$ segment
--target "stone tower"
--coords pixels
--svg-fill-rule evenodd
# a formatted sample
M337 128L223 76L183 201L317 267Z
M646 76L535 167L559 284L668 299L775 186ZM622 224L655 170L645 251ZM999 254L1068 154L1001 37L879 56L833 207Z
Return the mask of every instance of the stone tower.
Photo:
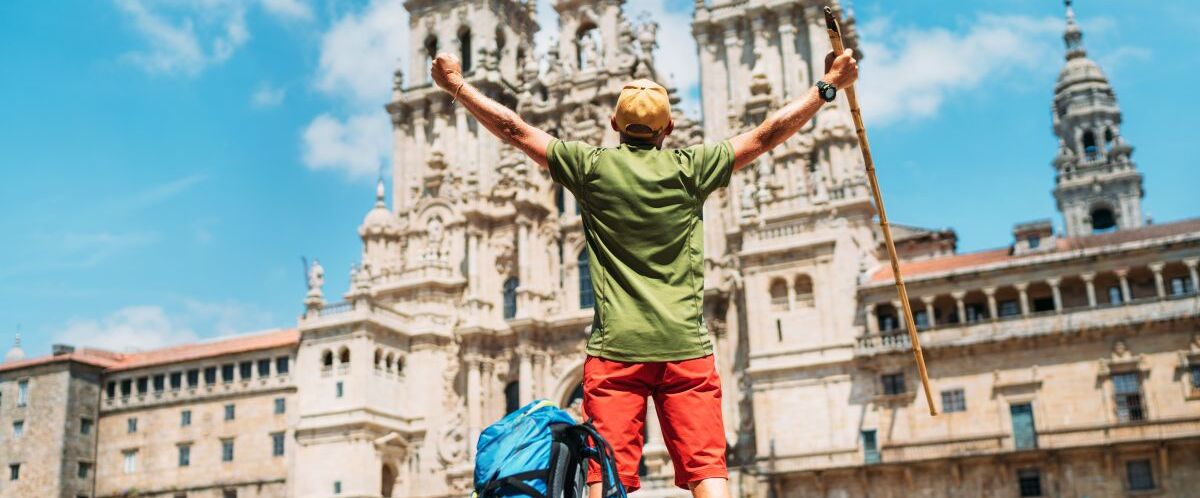
M1067 237L1078 236L1118 229L1135 228L1144 224L1140 201L1144 194L1141 174L1130 157L1133 149L1123 138L1120 131L1122 115L1113 90L1100 67L1088 57L1082 41L1083 33L1075 20L1070 0L1066 0L1067 25L1063 36L1066 47L1066 61L1058 77L1052 111L1054 131L1059 141L1059 150L1053 163L1056 173L1055 197L1058 209L1062 213Z
M734 176L728 188L711 198L705 208L706 255L709 260L707 307L713 320L720 322L718 344L726 386L726 427L735 457L745 463L772 453L797 454L815 451L817 447L854 444L837 438L841 407L850 406L853 338L861 319L856 312L856 276L878 264L873 218L875 213L844 96L840 97L795 136ZM820 4L808 1L696 1L693 33L699 46L705 138L711 141L730 137L754 127L786 103L803 96L823 73L824 58L830 47ZM754 427L785 427L801 412L807 420L786 438ZM843 24L849 47L857 47L853 18Z

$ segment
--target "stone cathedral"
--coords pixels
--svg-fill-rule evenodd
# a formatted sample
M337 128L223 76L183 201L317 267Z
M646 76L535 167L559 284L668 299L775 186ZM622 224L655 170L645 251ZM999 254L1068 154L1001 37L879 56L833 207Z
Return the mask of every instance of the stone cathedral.
M1200 473L1200 218L1154 224L1141 213L1142 177L1121 130L1123 114L1108 78L1087 53L1068 1L1064 61L1049 111L1059 150L1046 151L1063 232L1046 219L1014 224L1008 247L958 254L954 230L893 225L940 415L928 415L844 96L826 106L802 132L733 177L705 206L705 313L722 376L731 488L739 498L1193 496ZM429 80L428 63L437 52L459 53L468 82L557 137L611 146L618 141L607 122L622 83L639 76L665 81L654 60L658 38L666 36L651 19L630 19L637 6L620 0L556 0L557 38L544 54L534 51L536 24L534 0L409 0L411 48L385 108L395 132L390 197L383 177L358 232L364 250L340 299L324 295L325 270L314 261L298 327L151 351L120 353L60 345L48 356L27 358L17 344L0 367L0 497L445 498L470 496L474 444L482 428L524 403L543 397L580 414L583 351L595 300L575 201L518 151L498 141ZM698 44L703 120L679 115L667 147L724 139L751 128L816 82L829 46L819 2L807 0L696 0L691 34ZM648 414L640 497L688 496L672 486L672 470L654 414ZM851 48L857 44L852 16L843 25Z

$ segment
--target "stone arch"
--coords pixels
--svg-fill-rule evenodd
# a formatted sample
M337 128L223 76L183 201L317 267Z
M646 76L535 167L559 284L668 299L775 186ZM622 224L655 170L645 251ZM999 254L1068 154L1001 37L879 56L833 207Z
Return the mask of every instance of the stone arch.
M801 273L795 279L794 285L795 299L795 306L803 308L814 307L814 291L812 278L807 274Z
M339 364L345 365L350 363L351 356L349 348L347 346L343 346L339 349L338 356L338 360Z
M1091 228L1094 233L1100 233L1114 229L1117 227L1118 214L1111 204L1104 202L1095 202L1089 208L1088 216Z
M382 364L383 358L383 354L381 349L376 348L374 352L374 360L373 364L376 369L380 368Z
M569 401L569 397L582 380L584 359L578 359L572 361L560 376L554 388L550 394L550 399L565 408L565 403Z
M386 357L385 364L387 371L392 371L395 360L395 356L394 353L389 352Z
M321 360L322 368L327 369L332 368L334 359L333 353L330 349L325 349L321 354Z
M781 278L775 278L770 281L769 287L770 305L772 311L786 311L790 309L790 304L787 290L788 286L785 280Z

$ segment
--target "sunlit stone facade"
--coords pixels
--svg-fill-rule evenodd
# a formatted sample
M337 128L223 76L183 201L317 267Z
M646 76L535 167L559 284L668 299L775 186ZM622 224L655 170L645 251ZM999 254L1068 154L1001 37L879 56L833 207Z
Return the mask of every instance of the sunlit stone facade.
M1200 474L1200 301L1197 296L1200 220L1151 225L1141 216L1141 176L1119 131L1121 116L1112 88L1082 47L1082 34L1069 16L1067 61L1054 92L1055 190L1066 233L1056 234L1048 220L1017 224L1010 247L959 255L954 231L893 225L940 415L930 418L924 405L846 103L839 99L784 145L741 172L705 205L706 318L722 373L732 486L739 497L1062 496L1189 495ZM0 367L0 465L20 464L19 479L0 479L0 496L311 497L459 497L469 495L474 441L485 425L532 398L549 398L579 414L581 366L594 303L575 200L515 150L499 142L427 79L426 63L439 50L460 53L470 82L556 136L614 145L608 118L621 82L636 77L667 78L657 72L652 48L665 36L650 19L632 22L622 0L556 0L558 37L545 56L533 56L533 2L409 0L411 50L387 107L395 138L390 200L383 179L359 231L364 250L341 300L324 296L325 269L313 264L299 329L127 355L85 350L25 361L17 353ZM670 146L724 139L749 128L813 84L829 45L816 1L697 1L693 28L700 62L703 122L678 115ZM642 496L680 496L654 415L649 416ZM11 438L17 420L25 421L24 438ZM18 407L22 381L29 397ZM77 427L90 416L90 433Z

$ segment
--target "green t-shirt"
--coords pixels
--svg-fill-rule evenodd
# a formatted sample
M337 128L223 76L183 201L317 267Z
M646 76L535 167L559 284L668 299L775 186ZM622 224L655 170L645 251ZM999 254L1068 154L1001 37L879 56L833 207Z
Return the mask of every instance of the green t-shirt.
M628 144L601 149L578 142L554 140L548 148L549 169L553 179L572 192L580 205L595 300L592 331L587 343L587 354L612 360L630 362L678 361L710 355L713 348L703 320L703 202L713 190L727 185L732 174L734 157L729 141L674 150L661 150L650 145Z

